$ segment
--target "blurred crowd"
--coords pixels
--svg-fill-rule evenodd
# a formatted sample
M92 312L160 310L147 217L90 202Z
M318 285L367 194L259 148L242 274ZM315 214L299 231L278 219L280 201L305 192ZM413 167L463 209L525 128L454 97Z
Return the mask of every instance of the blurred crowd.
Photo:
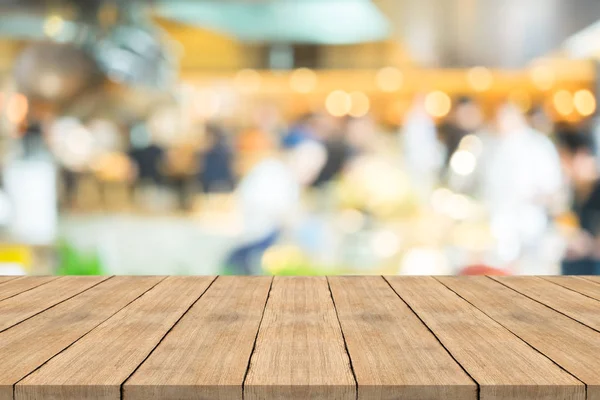
M511 103L501 104L493 115L486 116L475 100L467 97L455 99L450 113L442 120L435 120L426 111L423 98L417 97L399 128L384 129L370 116L338 118L319 111L303 115L286 125L275 109L259 111L251 124L241 127L213 120L195 128L193 140L167 144L157 139L144 121L122 127L106 137L104 151L99 151L97 121L86 124L69 120L60 124L30 120L24 127L17 148L5 164L5 187L10 192L11 165L26 160L44 160L60 165L60 173L54 178L61 188L60 200L63 209L73 211L81 207L81 181L92 179L101 197L108 197L115 187L124 188L126 203L135 205L149 193L168 191L175 194L177 210L191 211L198 195L231 194L243 222L238 244L222 263L230 273L259 274L266 251L301 226L313 214L330 210L334 198L340 201L334 206L363 215L362 224L389 219L400 220L415 210L410 204L418 204L435 212L445 212L457 221L476 219L483 213L495 246L485 257L469 258L458 271L418 269L404 273L438 273L482 270L488 273L546 274L548 246L553 247L549 232L560 231L564 243L562 273L590 275L600 273L600 185L592 126L553 123L539 106L526 113ZM445 228L435 224L430 228L433 236Z

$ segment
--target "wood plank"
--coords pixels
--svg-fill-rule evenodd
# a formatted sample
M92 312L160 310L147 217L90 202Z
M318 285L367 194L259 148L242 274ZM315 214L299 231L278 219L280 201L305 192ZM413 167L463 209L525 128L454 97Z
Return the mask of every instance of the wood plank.
M62 277L9 298L0 302L0 333L14 325L35 315L94 286L107 279L107 277L91 276L83 277Z
M578 322L516 292L486 277L459 278L455 277L440 277L438 280L526 342L582 381L588 386L587 395L587 400L600 400L600 333Z
M500 279L493 278L497 281L566 315L596 330L600 331L600 301L591 298L568 289L554 284L537 277L508 277Z
M0 284L19 278L19 276L0 276Z
M88 399L120 399L120 386L145 359L180 318L202 294L214 279L214 277L168 277L136 300L97 327L78 341L20 382L15 387L15 399L45 399L54 398L79 400Z
M272 277L219 277L196 304L192 307L136 372L123 384L123 398L128 400L173 399L242 399L242 386L269 291Z
M477 399L477 386L473 381L452 358L435 337L419 319L380 276L376 277L329 277L331 290L358 384L359 399Z
M11 297L44 284L48 283L57 279L57 276L28 276L6 282L0 285L0 301Z
M244 386L244 399L341 399L356 400L356 383L352 373L348 356L327 281L326 277L275 277L252 356L249 370Z
M165 278L157 277L113 277L78 295L1 333L0 340L0 400L13 400L13 385L64 349Z
M580 277L570 276L550 276L548 277L543 277L541 278L553 283L567 288L595 299L600 301L600 284L594 282L589 280L584 279Z
M431 277L388 277L387 279L395 290L432 331L444 346L480 386L480 399L585 399L585 385L556 365L516 336Z

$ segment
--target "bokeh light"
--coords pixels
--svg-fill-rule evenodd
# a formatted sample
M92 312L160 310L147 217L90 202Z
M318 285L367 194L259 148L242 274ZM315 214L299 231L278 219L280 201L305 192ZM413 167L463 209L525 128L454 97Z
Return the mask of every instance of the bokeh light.
M576 92L574 96L574 104L575 108L579 114L585 117L593 115L595 113L597 105L596 99L593 93L590 90L584 89Z
M393 231L389 230L383 230L376 233L372 236L371 245L373 252L377 257L384 258L388 258L393 256L399 252L400 248L400 239L398 235Z
M469 151L465 150L459 150L455 152L450 161L450 165L453 171L457 174L463 176L467 176L473 173L475 169L477 161L475 155Z
M537 88L543 91L547 91L551 89L555 85L556 77L554 71L549 67L545 65L536 65L531 71L531 79Z
M483 143L480 138L473 134L469 134L464 137L461 141L459 145L459 150L465 150L471 153L476 156L480 155L483 149Z
M43 29L45 34L50 37L54 37L58 35L62 30L64 26L64 22L63 18L57 15L50 15L46 20L44 24Z
M573 97L569 91L565 90L560 90L554 94L553 99L553 103L556 110L561 116L568 116L573 113L575 107Z
M352 107L352 100L349 94L342 90L334 90L327 96L325 104L326 110L333 116L337 117L341 117L347 115L350 111Z
M348 114L353 117L360 117L364 116L369 112L370 108L370 101L368 96L364 93L359 91L354 92L350 93L351 105L350 112L349 110Z
M395 92L401 89L403 85L404 79L403 73L398 68L392 67L384 67L378 71L376 77L376 81L377 87L381 90L385 92Z
M29 106L27 98L22 94L18 93L14 93L8 98L6 108L6 115L9 122L16 125L23 122L28 112Z
M428 114L433 117L440 118L446 116L450 111L452 106L452 102L449 96L445 93L441 91L435 91L428 94L425 99L425 108Z
M246 92L254 92L259 90L261 85L261 78L260 74L256 71L252 69L243 69L238 72L235 77L235 84L241 91Z
M493 76L492 72L488 69L484 67L476 67L469 70L467 76L468 81L470 85L475 91L482 92L488 90L492 87L493 81Z
M317 83L317 77L316 73L312 70L307 68L300 68L293 71L290 77L290 86L293 91L300 93L309 93L313 91L316 87Z

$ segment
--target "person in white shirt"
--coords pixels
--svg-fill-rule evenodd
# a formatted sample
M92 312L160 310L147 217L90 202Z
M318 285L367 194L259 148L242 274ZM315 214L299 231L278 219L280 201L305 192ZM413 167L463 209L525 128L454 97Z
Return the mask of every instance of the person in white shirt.
M496 136L484 142L484 152L481 158L480 174L482 197L490 213L492 233L498 241L498 249L500 260L508 264L515 261L540 241L548 227L548 211L559 196L563 182L560 160L557 150L548 137L530 127L517 107L506 103L499 110L497 116Z

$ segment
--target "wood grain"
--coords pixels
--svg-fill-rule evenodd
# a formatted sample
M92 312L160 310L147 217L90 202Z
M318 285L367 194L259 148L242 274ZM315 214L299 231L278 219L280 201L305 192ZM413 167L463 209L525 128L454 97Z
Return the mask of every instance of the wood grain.
M543 279L551 282L560 286L562 286L600 301L600 284L594 282L580 277L570 276L554 276L552 277L543 277Z
M84 277L64 277L54 280L31 289L4 300L0 302L0 332L30 317L76 295L94 286L107 279L107 277L88 276Z
M19 278L19 276L0 276L0 286L3 283Z
M9 298L18 294L39 286L52 281L58 279L58 277L52 276L28 276L9 281L4 283L0 285L0 301Z
M16 385L15 394L16 399L45 399L54 398L79 400L86 399L120 399L120 387L157 345L163 337L202 294L214 279L213 277L169 277L164 280L99 326Z
M341 399L356 400L356 383L351 371L349 359L345 349L344 341L326 278L322 277L275 277L251 359L250 368L244 386L244 399Z
M431 277L388 277L387 279L395 290L432 331L444 346L480 386L480 399L585 399L585 385L569 374L510 332Z
M123 386L123 398L129 400L164 399L242 399L242 385L269 291L272 277L219 277L202 297L186 314L149 357Z
M503 277L498 279L494 279L515 290L560 312L596 330L600 331L600 301L591 298L558 285L553 284L538 277L510 277Z
M587 400L600 400L600 334L582 324L516 292L486 277L459 278L451 277L445 277L438 280L526 342L582 381L588 386L587 395Z
M330 277L329 282L358 383L359 399L477 399L477 386L448 353L426 327L381 277Z
M0 334L0 400L13 400L13 385L108 318L163 279L158 277L115 277L105 281L94 287L5 331Z

